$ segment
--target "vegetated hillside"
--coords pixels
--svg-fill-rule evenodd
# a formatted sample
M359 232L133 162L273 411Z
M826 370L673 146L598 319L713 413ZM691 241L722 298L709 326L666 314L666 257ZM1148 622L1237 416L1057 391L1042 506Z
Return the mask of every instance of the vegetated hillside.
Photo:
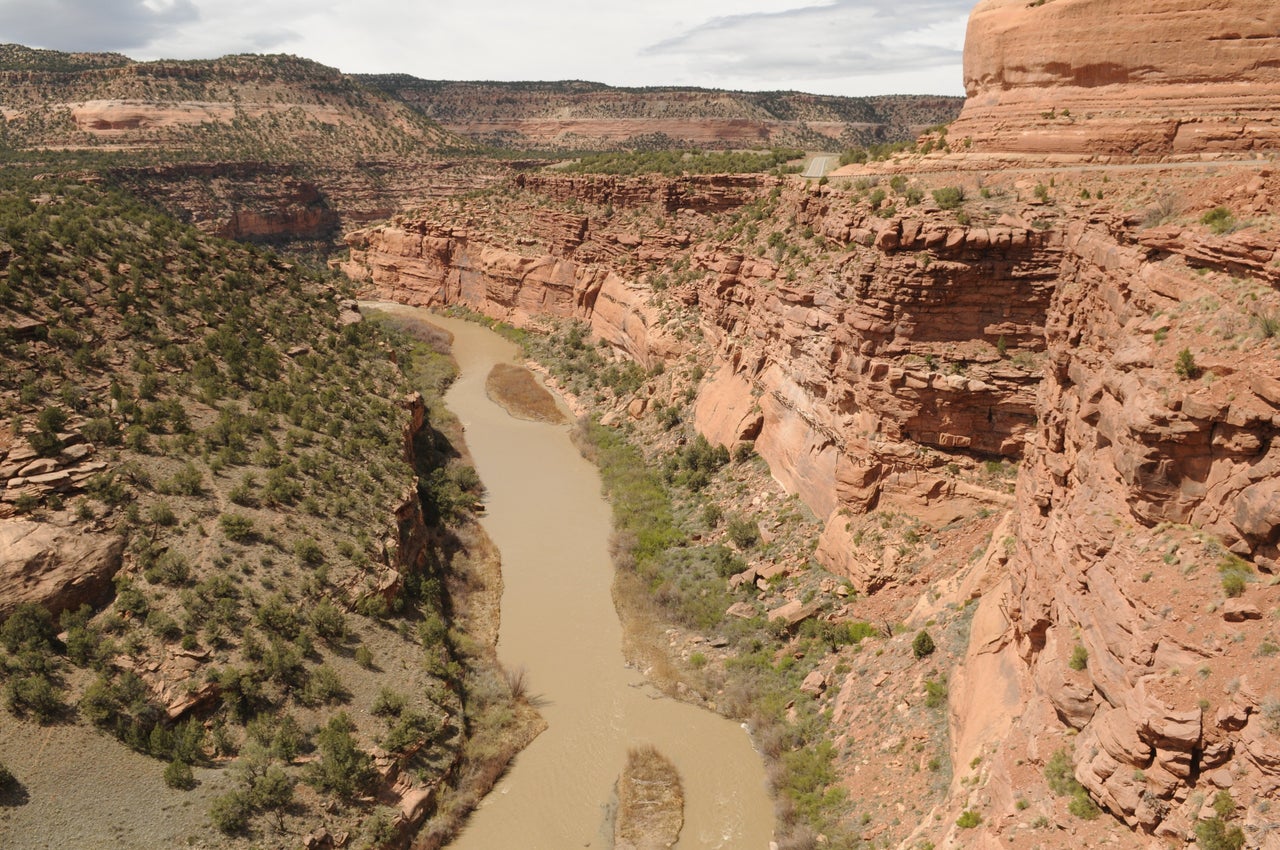
M395 99L331 68L298 57L243 55L205 61L136 62L115 54L74 54L0 44L0 161L60 173L99 172L164 206L174 216L215 236L284 245L325 254L345 226L386 217L431 197L471 191L493 178L472 152L473 144L448 132ZM454 152L450 159L439 156L441 147Z
M294 848L314 829L353 833L378 846L440 810L428 833L439 838L496 775L530 720L492 661L492 613L497 587L485 542L467 516L480 484L441 429L457 431L436 404L452 366L433 349L360 316L331 281L265 254L206 236L95 182L31 180L10 171L0 191L0 668L4 703L0 731L0 841L5 847L112 843L120 847L248 844Z
M212 60L133 62L113 54L66 54L5 44L0 52L0 145L20 149L45 146L151 152L165 159L231 159L313 163L389 157L423 157L434 148L467 146L415 110L333 68L289 55L235 55Z
M420 110L424 115L454 131L486 144L519 148L638 149L796 146L834 149L911 139L923 128L953 120L963 105L960 97L902 95L855 98L815 95L796 92L743 92L681 87L620 88L582 81L540 82L460 82L423 80L405 75L371 75L360 77Z

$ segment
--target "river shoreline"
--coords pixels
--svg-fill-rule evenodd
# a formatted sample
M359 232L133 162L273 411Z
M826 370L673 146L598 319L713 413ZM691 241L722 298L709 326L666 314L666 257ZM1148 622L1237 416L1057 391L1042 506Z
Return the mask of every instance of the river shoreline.
M482 523L503 554L503 624L498 653L508 670L523 667L550 727L516 758L513 767L475 813L454 845L461 849L519 845L525 847L603 846L600 827L606 803L631 746L650 743L670 754L687 786L690 816L679 848L768 847L773 833L772 803L766 791L763 763L738 723L656 692L623 654L623 631L614 606L614 569L609 554L611 511L600 494L599 473L570 442L565 428L517 421L482 394L487 368L469 367L463 346L454 348L462 373L445 402L461 419L477 470L489 489ZM486 334L484 345L505 345L504 359L516 360L515 347L478 325L412 311L460 335ZM535 532L528 538L511 537L522 528ZM548 504L561 495L567 503ZM476 394L460 405L459 396Z

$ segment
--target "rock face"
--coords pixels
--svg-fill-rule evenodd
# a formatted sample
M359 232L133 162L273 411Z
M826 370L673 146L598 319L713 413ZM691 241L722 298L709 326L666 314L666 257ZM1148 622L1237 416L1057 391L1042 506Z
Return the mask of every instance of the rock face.
M911 138L920 128L950 121L959 110L959 99L940 96L890 96L848 98L788 92L737 92L690 88L618 88L582 81L513 83L426 81L403 75L359 77L414 106L447 129L480 142L524 149L637 149L697 146L714 148L795 145L827 148Z
M966 104L950 133L952 140L969 138L972 150L984 152L1051 153L1153 158L1268 149L1280 141L1280 70L1273 59L1280 51L1280 8L1266 0L1121 0L1052 0L1030 3L1020 0L982 0L971 13L964 52Z
M1247 339L1241 354L1204 339L1198 305L1216 305L1233 279L1269 292L1269 271L1232 279L1227 244L1258 238L1258 234L1170 236L1119 218L1104 222L1075 222L1064 235L1062 276L1046 322L1049 359L1037 404L1039 415L1019 480L1012 538L1016 543L1005 585L984 597L969 654L956 687L957 758L982 751L982 744L1024 736L1033 751L1048 752L1063 726L1078 731L1074 744L1076 775L1094 800L1130 825L1147 832L1188 841L1201 805L1192 788L1229 788L1242 804L1275 792L1280 773L1267 754L1274 745L1275 723L1261 719L1259 705L1278 683L1255 659L1267 637L1254 618L1276 609L1275 587L1245 583L1244 598L1221 604L1227 573L1273 573L1277 566L1277 519L1273 489L1280 463L1274 440L1280 420L1276 360L1248 329L1248 311L1226 306L1217 319L1240 328ZM1017 708L993 725L978 721L994 681L1018 682ZM1194 376L1176 371L1178 345L1199 359ZM1171 253L1166 248L1203 243L1217 250Z
M689 248L685 232L618 233L608 223L539 210L531 246L510 246L494 235L433 220L402 221L349 235L351 259L343 268L380 297L417 305L458 303L521 326L544 316L582 319L617 351L649 369L683 355L689 348L653 304L651 288L618 268L632 257L651 263L684 253L702 283L681 296L701 310L703 331L711 342L707 375L695 402L695 425L713 442L729 445L750 439L786 487L829 523L817 555L865 591L904 579L904 564L854 555L847 516L900 502L945 524L959 505L1003 503L999 492L962 483L944 473L942 455L1018 458L1034 415L1035 374L999 354L1000 345L1037 349L1060 260L1060 236L1016 221L997 227L972 227L909 215L880 219L854 209L848 199L798 193L785 199L799 224L849 250L824 279L799 284L783 279L778 263L723 247ZM747 193L728 198L716 179L652 183L642 192L634 181L595 180L598 202L640 204L676 216L746 203ZM575 178L539 178L538 194L582 197ZM922 446L943 454L921 455Z
M41 604L56 616L65 610L78 608L82 604L98 605L111 598L114 593L112 579L121 566L125 540L120 535L88 533L79 528L64 528L50 524L10 518L0 521L0 620L21 603Z
M183 216L204 231L223 238L252 241L332 239L338 227L338 216L316 184L297 175L295 168L264 163L205 163L117 170L115 177L152 196L167 197L172 205L182 210Z

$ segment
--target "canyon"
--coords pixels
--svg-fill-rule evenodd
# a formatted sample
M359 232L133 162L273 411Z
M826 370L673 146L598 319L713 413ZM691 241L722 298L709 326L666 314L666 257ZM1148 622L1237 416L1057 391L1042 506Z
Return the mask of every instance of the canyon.
M344 246L332 262L366 298L468 312L532 332L581 333L610 369L635 364L636 382L615 393L586 389L570 401L645 445L655 468L702 438L744 459L731 486L712 486L727 512L750 517L764 546L739 545L711 521L695 532L743 559L711 631L670 626L663 648L688 667L722 671L739 662L723 637L737 621L762 620L779 636L770 666L809 665L785 715L827 717L849 839L902 847L1177 846L1238 828L1238 846L1280 848L1273 810L1280 787L1280 692L1277 571L1280 552L1280 178L1276 171L1276 11L1267 3L1103 3L1098 0L981 0L971 14L965 53L966 104L938 147L843 169L827 181L759 174L631 177L559 174L540 159L496 164L443 156L406 170L389 143L351 145L385 158L338 156L327 170L258 157L227 163L167 163L116 171L112 177L222 237L325 243L341 233ZM703 95L666 93L643 131L602 89L442 85L392 76L371 82L402 92L392 118L417 133L464 133L544 144L620 143L661 132L698 144L733 143L779 129L757 114L746 124ZM113 80L108 91L55 128L6 103L6 114L38 138L187 131L129 106L139 74L98 59L88 72ZM812 659L815 629L875 623L874 651L833 644ZM730 712L731 695L688 675L681 697ZM534 110L572 94L579 112L555 122ZM498 100L517 90L534 105L518 116L498 114ZM274 83L236 63L232 71L266 92ZM825 136L820 114L793 108Z
M1277 526L1274 449L1280 370L1264 320L1276 312L1275 175L1268 165L1191 171L1172 166L1162 170L987 174L965 188L964 219L927 201L887 216L852 184L821 186L767 179L592 180L589 192L571 178L529 177L502 197L440 204L423 215L352 233L345 271L379 297L420 305L459 305L522 327L554 319L583 321L608 348L660 375L694 359L705 368L690 414L698 431L723 446L749 441L776 479L824 521L814 557L869 598L921 603L917 624L979 596L968 653L952 684L952 760L983 765L975 785L955 780L948 806L985 812L976 834L951 828L949 840L1033 840L1020 813L1052 752L1074 751L1075 775L1093 800L1138 831L1177 840L1189 836L1215 791L1231 790L1250 835L1267 836L1266 804L1275 786L1273 711L1277 681L1264 659L1273 643ZM968 565L899 557L901 538L859 546L883 511L906 513L947 552L947 535L959 520L987 515L991 550ZM1215 233L1198 219L1224 204L1249 221L1235 232ZM1249 577L1241 592L1224 600L1221 577L1237 567ZM907 165L900 172L929 193L943 179ZM675 403L641 388L633 412ZM1002 463L1018 465L1015 489L990 471ZM727 235L742 221L760 221L757 235ZM1176 367L1183 349L1195 360L1194 375Z

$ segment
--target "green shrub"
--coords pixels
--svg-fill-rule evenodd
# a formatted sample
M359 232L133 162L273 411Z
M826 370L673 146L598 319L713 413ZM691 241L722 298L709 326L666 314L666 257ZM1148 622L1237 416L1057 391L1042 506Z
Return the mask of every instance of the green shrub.
M1216 816L1224 820L1230 819L1234 814L1236 808L1236 804L1233 797L1230 792L1224 789L1217 792L1212 803Z
M1221 580L1223 590L1225 595L1230 598L1236 598L1242 596L1246 588L1246 583L1245 578L1240 574L1235 572L1231 572L1222 575Z
M390 752L404 752L433 737L440 729L439 722L413 711L404 711L382 740L381 744L384 749Z
M759 529L756 523L748 518L742 517L734 517L728 522L726 530L730 541L741 550L751 549L759 542Z
M398 813L394 810L384 807L378 807L366 821L362 831L364 847L375 848L390 846L391 842L397 837Z
M1200 370L1193 355L1188 348L1183 348L1179 352L1175 361L1174 368L1175 373L1180 379L1187 380L1196 378L1200 375Z
M957 818L956 823L957 826L964 829L974 828L981 824L982 820L980 813L972 809L967 809Z
M936 650L936 646L932 638L927 631L922 630L913 638L912 647L913 654L916 659L922 659L930 655Z
M384 687L379 692L371 708L371 713L376 716L387 717L398 717L407 703L407 698L403 695L388 688Z
M1069 755L1064 749L1059 749L1052 754L1044 769L1046 781L1051 791L1057 796L1064 796L1073 795L1083 789L1074 776L1074 768Z
M346 639L348 632L345 616L341 610L328 599L324 598L314 606L308 616L310 624L316 635L329 644L339 643Z
M938 680L928 679L924 681L925 695L925 706L932 709L944 708L947 704L948 698L948 686L944 680Z
M29 441L37 453L43 456L54 456L64 447L58 433L66 426L67 412L58 407L50 406L44 408L37 417L35 432L29 435Z
M174 759L166 766L163 777L165 783L168 787L180 790L190 790L197 785L190 765L182 760Z
M1245 842L1245 836L1240 827L1226 824L1220 817L1216 817L1200 820L1195 826L1196 844L1203 850L1241 850Z
M6 703L12 713L19 717L31 717L42 724L51 723L59 717L64 708L59 690L52 679L45 673L36 672L25 675L12 676L5 684L5 695Z
M1260 336L1265 339L1269 339L1280 335L1280 313L1274 312L1258 313L1253 316L1254 322Z
M246 791L235 790L214 798L210 810L210 818L215 828L227 835L241 834L247 829L253 806Z
M147 511L147 517L148 521L157 526L172 526L176 524L177 518L172 509L167 502L161 501L152 505Z
M324 563L325 557L323 550L317 542L311 538L304 537L297 540L294 546L294 555L303 566L315 567Z
M1234 215L1230 209L1224 206L1218 206L1208 211L1201 217L1200 222L1208 226L1214 234L1223 235L1232 231L1236 228L1237 223Z
M10 654L31 651L46 652L54 649L56 637L51 615L47 609L35 603L20 603L0 626L0 642Z
M301 699L304 704L312 706L329 705L346 701L350 695L334 670L327 665L323 665L313 671L307 679Z
M163 584L176 587L186 584L190 578L190 567L185 557L179 552L171 550L162 554L153 565L144 570L144 577L151 584Z
M1243 595L1252 573L1252 569L1249 563L1235 555L1229 553L1220 562L1218 566L1224 593L1227 597L1236 598Z
M224 534L229 540L239 543L246 543L251 541L257 536L255 527L252 518L240 513L228 513L219 516L219 525Z
M267 631L286 640L294 640L299 634L302 627L302 619L296 606L279 594L274 594L260 605L255 615L258 624Z
M937 189L932 191L932 195L935 201L942 210L950 210L955 209L961 206L965 199L965 194L963 188L958 186L951 186Z
M1077 644L1073 649L1068 665L1073 670L1078 671L1082 671L1086 669L1088 661L1088 651L1083 645Z
M356 726L344 712L340 712L317 734L317 742L322 758L308 766L307 781L319 791L332 793L344 799L351 799L365 792L372 782L375 774L370 756L359 748L352 733Z
M203 475L193 463L188 462L176 472L163 488L164 491L179 495L192 496L198 496L203 494Z
M1072 815L1085 820L1095 820L1102 812L1089 796L1082 786L1072 796L1068 804L1068 810Z

